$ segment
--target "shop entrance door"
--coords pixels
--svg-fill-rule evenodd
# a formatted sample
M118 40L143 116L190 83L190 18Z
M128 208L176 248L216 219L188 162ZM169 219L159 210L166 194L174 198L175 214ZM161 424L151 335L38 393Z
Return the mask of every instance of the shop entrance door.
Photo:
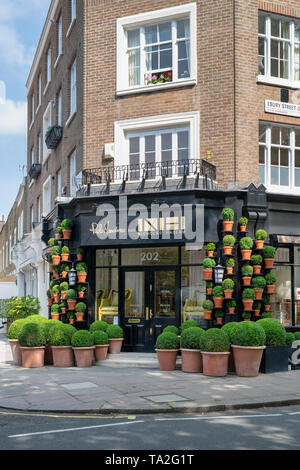
M180 325L180 292L178 284L178 269L172 268L172 269L156 267L128 268L122 270L121 285L121 325L124 329L124 351L147 352L154 352L157 337L167 325Z

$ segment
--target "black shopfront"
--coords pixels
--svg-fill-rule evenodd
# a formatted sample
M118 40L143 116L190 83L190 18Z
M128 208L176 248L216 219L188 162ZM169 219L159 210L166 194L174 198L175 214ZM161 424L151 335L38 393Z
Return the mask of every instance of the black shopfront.
M203 318L202 302L206 297L206 288L202 270L202 262L206 255L204 247L207 242L219 242L223 236L221 226L221 214L224 207L234 208L236 220L243 215L249 218L248 234L253 237L257 228L265 228L269 235L269 242L278 248L275 269L278 279L272 310L273 314L291 331L300 328L300 258L298 254L300 247L300 207L298 198L290 196L288 204L281 196L267 194L262 186L251 185L246 190L226 191L197 189L158 193L131 194L125 200L123 195L82 196L74 199L68 204L57 205L55 212L44 224L44 240L48 239L59 222L65 217L74 220L74 229L71 250L75 253L78 246L85 248L85 259L88 265L89 305L86 323L101 319L111 323L118 323L124 330L124 351L148 352L153 351L157 337L167 325L180 325L185 319L197 319L203 328L215 326L214 320L208 324ZM240 306L233 318L225 313L224 321L241 320L242 310ZM150 209L153 205L157 208L172 208L170 213L157 212L151 213ZM224 263L223 251L217 251L217 262ZM146 215L138 211L144 207L149 210ZM238 272L233 277L238 285ZM298 268L299 272L299 295L298 290ZM126 217L120 220L126 211Z

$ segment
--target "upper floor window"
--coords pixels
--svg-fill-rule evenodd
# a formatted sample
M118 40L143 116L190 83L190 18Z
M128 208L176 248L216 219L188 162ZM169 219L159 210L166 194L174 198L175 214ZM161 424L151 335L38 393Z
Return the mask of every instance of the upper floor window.
M39 165L42 161L42 147L43 149L42 140L42 135L41 131L38 135L37 142L37 162Z
M188 4L177 7L169 8L152 12L119 19L117 23L118 29L117 80L117 91L121 93L139 89L145 91L164 86L182 85L192 80L196 81L196 4Z
M76 110L77 104L77 91L76 64L76 60L75 60L70 70L70 116L72 116Z
M258 73L260 81L267 81L284 84L296 82L295 86L299 87L300 77L300 21L291 20L287 18L259 13L259 23L258 27L259 33L258 56Z
M259 127L259 182L265 184L267 188L276 190L276 192L293 192L300 193L300 128L284 126L273 125L261 123Z
M76 0L71 0L71 23L76 17Z
M34 92L33 92L30 99L30 124L32 124L34 120Z
M62 53L62 15L61 13L57 21L57 56L61 55Z
M69 161L69 168L70 188L70 197L75 197L76 195L76 186L75 182L76 174L76 152L75 152L70 156Z
M60 89L57 95L57 125L62 126L62 90Z
M48 84L51 80L51 48L49 47L47 52L46 63L46 84Z
M39 74L38 79L38 108L41 104L42 96L42 87L41 78L41 74Z

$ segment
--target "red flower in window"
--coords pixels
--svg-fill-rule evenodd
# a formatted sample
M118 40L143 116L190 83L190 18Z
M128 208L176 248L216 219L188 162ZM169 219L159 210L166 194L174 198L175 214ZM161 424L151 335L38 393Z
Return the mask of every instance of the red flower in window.
M168 72L167 76L172 76L172 72Z

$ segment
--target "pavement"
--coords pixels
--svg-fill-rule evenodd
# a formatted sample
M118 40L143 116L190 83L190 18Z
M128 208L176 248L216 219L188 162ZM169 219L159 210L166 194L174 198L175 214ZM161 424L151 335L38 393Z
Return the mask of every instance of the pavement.
M107 367L95 366L88 368L58 368L47 366L37 369L27 369L13 365L9 344L5 335L0 334L0 408L24 411L57 412L66 413L130 414L169 413L175 412L184 413L203 413L239 409L245 409L276 406L296 405L300 404L300 370L281 373L263 374L250 378L242 378L232 374L220 378L207 377L202 374L184 373L179 370L164 373L158 369L126 367L120 363L119 367Z

